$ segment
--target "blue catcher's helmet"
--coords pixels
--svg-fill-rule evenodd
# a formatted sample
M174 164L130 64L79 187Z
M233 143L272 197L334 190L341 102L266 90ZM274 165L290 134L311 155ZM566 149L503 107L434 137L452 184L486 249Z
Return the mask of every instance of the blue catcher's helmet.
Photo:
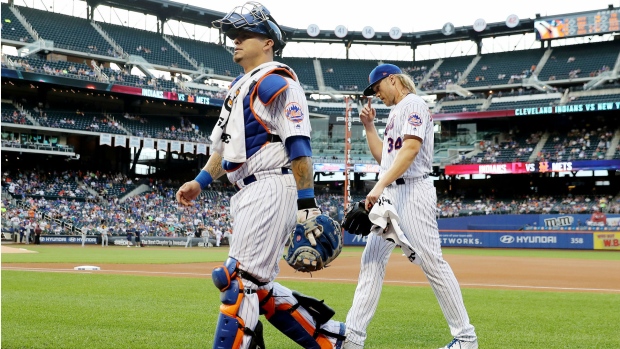
M236 38L240 30L252 32L264 35L274 41L274 54L280 55L286 43L282 31L277 23L270 14L269 10L259 3L254 1L247 1L244 5L236 7L223 18L212 22L213 26L220 29L226 36L232 40Z

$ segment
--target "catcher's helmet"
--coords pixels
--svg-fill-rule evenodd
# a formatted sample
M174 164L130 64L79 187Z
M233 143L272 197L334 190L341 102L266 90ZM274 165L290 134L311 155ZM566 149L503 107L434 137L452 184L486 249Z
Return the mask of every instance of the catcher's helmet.
M212 22L213 26L220 29L224 34L232 40L236 38L240 30L261 34L266 36L274 41L274 54L280 55L286 43L281 29L275 20L270 14L269 10L259 3L252 1L248 1L244 5L236 7L227 14L224 18L216 20Z

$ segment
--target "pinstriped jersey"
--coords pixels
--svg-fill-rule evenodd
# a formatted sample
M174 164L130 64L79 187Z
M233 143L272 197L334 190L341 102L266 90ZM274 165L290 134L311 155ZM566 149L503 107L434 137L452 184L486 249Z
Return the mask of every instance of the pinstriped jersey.
M413 163L405 172L402 176L404 178L416 178L428 173L432 172L432 164L434 144L434 133L432 116L428 107L423 99L414 94L408 94L392 109L389 115L387 125L384 132L380 176L391 167L399 151L403 144L405 135L412 135L420 138L423 142L420 150Z
M286 78L289 87L268 105L263 105L257 96L253 102L255 115L266 128L268 132L280 136L282 142L274 142L265 144L262 148L248 158L246 162L237 169L227 173L228 178L233 183L255 173L270 170L291 166L291 162L284 145L288 137L299 135L309 137L311 130L308 107L304 92L299 83L290 78Z

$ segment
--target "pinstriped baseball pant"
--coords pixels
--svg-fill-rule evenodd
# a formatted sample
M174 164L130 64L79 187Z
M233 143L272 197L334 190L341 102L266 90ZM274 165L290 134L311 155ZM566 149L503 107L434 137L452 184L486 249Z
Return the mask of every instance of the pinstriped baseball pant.
M279 272L278 262L282 257L286 241L296 224L297 198L297 189L295 180L292 174L286 175L274 175L257 181L245 187L231 198L231 213L234 219L234 230L229 255L240 262L240 269L248 272L260 281L269 283L259 289L274 289L274 298L277 306L281 304L293 305L297 303L291 290L273 281ZM244 321L247 328L254 329L259 319L259 303L257 293L244 295L238 314ZM331 320L321 327L331 332L337 333L341 323ZM297 309L308 323L315 324L313 318L302 306ZM251 336L245 335L240 349L247 348L251 340ZM247 280L243 280L245 288L257 289L256 285ZM336 341L330 337L330 341Z
M431 286L449 326L452 336L469 342L476 338L474 327L470 323L458 282L449 264L443 259L436 219L436 193L432 180L428 179L397 185L391 185L384 190L384 195L392 201L400 218L400 226L411 243L421 263L421 267ZM362 257L360 274L352 306L347 316L348 340L363 346L367 336L366 330L377 308L385 274L386 265L393 250L396 245L374 234L369 234ZM415 310L415 306L407 308Z

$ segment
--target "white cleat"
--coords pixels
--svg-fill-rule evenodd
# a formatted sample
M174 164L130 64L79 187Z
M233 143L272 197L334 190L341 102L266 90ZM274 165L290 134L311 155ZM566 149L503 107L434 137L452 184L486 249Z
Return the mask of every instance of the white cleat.
M451 342L444 347L440 348L441 349L478 349L478 344L477 339L471 342L464 341L454 338Z

